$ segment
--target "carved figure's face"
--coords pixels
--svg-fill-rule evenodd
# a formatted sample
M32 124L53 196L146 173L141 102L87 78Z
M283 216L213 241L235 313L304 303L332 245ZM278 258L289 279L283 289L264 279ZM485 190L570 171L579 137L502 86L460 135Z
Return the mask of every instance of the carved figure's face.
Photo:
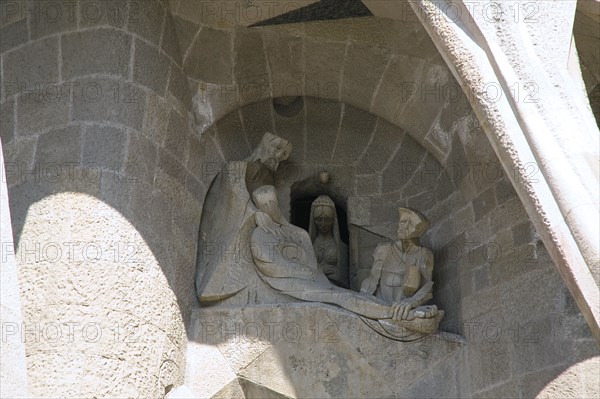
M418 222L414 220L411 214L406 212L402 212L399 219L398 236L401 239L409 239L415 237L416 227Z
M266 147L262 157L261 158L261 162L270 170L274 172L276 171L280 162L285 160L289 157L292 148L291 144L287 141L280 138L275 138L270 141Z
M334 209L328 206L317 206L314 211L313 218L318 231L322 234L326 234L330 232L333 227L334 221Z
M278 220L281 213L279 209L279 202L277 199L277 194L274 189L258 189L253 193L254 202L259 209L268 215L274 220Z

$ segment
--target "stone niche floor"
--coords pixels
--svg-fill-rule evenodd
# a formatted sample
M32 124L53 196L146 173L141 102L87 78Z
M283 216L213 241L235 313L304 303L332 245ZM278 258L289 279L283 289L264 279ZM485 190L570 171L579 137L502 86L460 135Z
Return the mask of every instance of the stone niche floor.
M439 333L411 342L398 342L382 336L370 328L356 315L335 306L312 303L290 303L277 305L257 305L241 307L226 307L222 306L196 309L193 313L189 337L187 373L185 387L186 397L211 398L348 398L352 397L371 398L395 398L409 393L416 384L437 368L447 369L447 365L465 344L462 337L448 333Z

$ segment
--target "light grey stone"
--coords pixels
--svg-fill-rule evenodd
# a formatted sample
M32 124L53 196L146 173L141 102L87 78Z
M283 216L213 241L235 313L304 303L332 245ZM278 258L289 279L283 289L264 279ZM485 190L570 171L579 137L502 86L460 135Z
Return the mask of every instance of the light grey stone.
M20 91L23 86L31 90L45 84L54 83L58 82L59 73L58 68L58 37L51 37L36 41L3 55L3 83L5 86L9 84L18 84Z
M0 28L0 37L2 38L0 41L0 54L5 52L24 43L28 41L28 34L27 21L23 19L7 25L2 25Z
M81 32L76 32L64 35L61 39L62 63L62 78L68 80L78 77L91 74L109 74L128 78L131 47L131 36L113 29L99 29Z
M143 182L153 186L158 156L157 147L155 143L140 134L133 132L130 137L124 172L126 180L132 183L139 182Z
M183 59L183 55L186 47L181 48L180 42L178 36L177 26L175 20L172 16L170 12L167 12L163 29L161 41L161 49L167 54L180 66L182 66ZM185 29L182 33L185 33Z
M139 131L142 127L146 103L146 93L136 84L108 78L87 78L78 81L78 86L74 87L72 118L76 121L86 121L119 123Z
M305 104L306 108L306 119L311 123L306 132L307 138L305 160L307 162L317 162L321 164L328 163L333 153L338 134L342 108L341 103L315 98L306 98Z
M31 35L31 39L35 40L48 35L75 30L77 27L77 4L68 0L58 0L50 2L36 1L29 4L31 12L29 16Z
M356 176L357 181L356 186L356 193L358 196L365 195L372 195L380 193L380 175L374 174L370 175L360 175Z
M210 27L202 27L200 33L193 44L189 54L185 61L185 69L190 77L205 82L213 83L228 84L232 82L233 75L232 54L232 34L227 31L214 29ZM248 63L249 59L245 61L237 61L243 63ZM241 76L239 83L245 82ZM240 68L245 66L240 65Z
M156 1L133 0L129 0L129 15L127 25L127 30L136 34L158 46L161 34L161 29L166 11L165 6Z
M345 45L341 43L326 42L307 38L305 40L305 76L304 74L305 87L304 91L307 96L312 96L327 99L339 99L341 79L341 72L343 67L345 50Z
M246 137L241 137L240 133L244 131L239 111L234 111L218 121L216 124L216 129L218 133L218 138L220 146L223 151L224 155L227 160L240 160L246 158L251 152Z
M33 135L64 124L69 121L70 94L68 85L51 85L36 92L26 93L18 98L16 106L16 132L18 136ZM58 95L46 95L46 93L55 93Z
M14 120L15 106L15 100L10 100L5 102L0 103L0 137L4 145L8 144L12 140L14 136L15 126Z
M95 126L87 126L85 130L82 162L83 166L100 167L116 171L120 171L123 166L124 162L127 135L122 130L107 126L103 127Z
M365 154L358 165L358 169L363 173L380 172L388 162L401 141L404 134L399 128L382 119L378 119L377 126L372 139Z
M351 44L348 47L344 63L343 76L343 81L340 98L342 101L365 108L370 107L371 102L375 89L381 80L384 72L389 61L389 56L386 52L368 45Z
M273 97L286 96L297 96L301 95L303 90L304 48L302 38L271 33L264 33L263 36L265 43L273 93Z
M262 37L260 33L249 29L240 27L235 29L234 46L235 59L234 70L234 75L235 81L238 85L239 95L242 102L247 103L251 103L266 97L270 94L270 80L267 67L267 61Z
M173 110L170 113L168 127L168 132L165 138L164 146L169 151L183 164L187 164L187 153L189 145L189 139L190 135L189 122L187 118L181 115L177 111Z
M49 168L55 165L65 165L68 163L79 165L81 161L81 130L79 126L70 126L65 128L53 130L40 136L36 153L36 162L43 168Z
M179 46L182 56L186 53L189 47L192 43L194 37L197 31L200 29L198 25L192 22L182 18L178 16L173 15L172 17L177 39L179 43ZM172 51L165 48L167 42L170 42L164 38L162 43L164 51Z
M164 97L171 62L168 57L157 48L147 44L140 40L135 40L135 49L133 71L133 81L149 88L159 95Z
M381 116L389 120L395 120L397 115L408 101L411 95L417 88L417 83L423 68L424 62L421 60L403 55L394 55L390 60L374 98L373 109Z
M146 113L143 124L142 134L150 139L157 144L162 144L167 134L170 108L167 102L161 99L159 96L150 94L147 97Z
M181 161L165 151L160 151L158 155L158 161L157 166L167 174L177 181L184 185L186 176L185 168Z
M128 3L120 0L83 0L78 3L79 25L81 27L106 26L113 26L117 28L123 28L129 18L127 11Z
M192 101L187 78L183 70L177 65L172 63L171 66L170 78L168 86L168 91L173 98L177 99L180 103L183 109L182 112L191 111L192 107Z
M336 143L334 152L331 159L332 162L338 164L351 164L358 160L371 139L377 118L372 114L349 105L345 105L342 114L342 118Z
M475 222L479 221L483 216L487 215L490 211L496 207L495 195L493 189L488 189L473 200L472 204L474 212L475 218Z
M382 188L383 192L391 192L402 188L413 176L419 165L425 156L426 152L413 138L408 135L404 135L400 147L383 173Z
M274 130L272 114L274 113L271 101L263 101L247 105L240 110L244 131L249 144L254 149L260 142L265 132L273 132Z

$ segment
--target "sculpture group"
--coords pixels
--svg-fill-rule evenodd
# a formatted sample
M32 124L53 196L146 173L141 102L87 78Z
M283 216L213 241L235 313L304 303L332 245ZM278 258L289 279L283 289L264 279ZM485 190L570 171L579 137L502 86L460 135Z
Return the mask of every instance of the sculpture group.
M361 317L364 322L383 335L399 340L411 340L437 331L443 313L434 305L425 305L432 297L433 253L420 245L419 238L428 228L428 221L418 212L405 208L399 208L398 240L379 244L373 255L373 263L370 275L363 281L359 292L342 287L347 267L347 246L341 241L335 203L329 196L321 195L313 201L310 212L309 231L293 225L282 215L273 181L273 175L280 163L288 158L292 149L290 142L266 132L259 146L247 160L229 162L215 178L208 191L201 222L196 287L201 304L213 304L225 301L236 305L301 301L325 303L343 308Z

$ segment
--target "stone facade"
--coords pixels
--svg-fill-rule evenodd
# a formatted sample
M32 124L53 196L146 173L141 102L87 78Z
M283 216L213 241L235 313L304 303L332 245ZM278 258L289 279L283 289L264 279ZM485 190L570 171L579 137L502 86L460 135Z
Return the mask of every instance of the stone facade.
M2 214L2 397L165 397L305 397L311 394L320 397L596 397L600 391L598 343L552 260L512 182L522 172L502 164L470 102L424 27L407 3L401 6L406 18L391 19L380 16L255 27L237 21L241 7L225 13L219 3L192 0L64 1L1 1L0 6L0 134L6 179L0 182ZM273 132L294 144L292 156L278 170L284 188L278 193L285 214L290 215L292 201L299 196L316 194L319 171L330 172L329 195L347 211L351 246L350 284L357 290L370 267L370 255L377 244L395 233L398 206L408 207L424 213L432 224L422 242L435 253L434 302L446 312L440 329L464 337L465 343L436 343L421 364L418 347L366 337L362 322L330 307L286 305L285 311L250 307L223 313L200 307L195 296L194 280L200 220L204 199L213 177L228 162L247 158L265 132ZM201 336L201 325L233 319L248 323L264 317L281 324L297 318L308 322L329 318L345 331L336 342L319 342L321 352L332 356L321 371L336 381L315 374L306 357L302 368L289 357L313 346L266 340L239 347L225 339L215 343ZM586 91L594 93L598 86L597 32L593 32L594 14L582 9L576 13L574 30ZM24 351L28 386L5 386L5 339L20 357ZM5 268L14 252L21 296L4 297ZM10 205L14 251L5 235L6 197ZM266 372L281 376L276 385L261 380ZM531 164L530 176L541 172ZM355 375L342 367L359 368ZM391 348L387 356L378 346Z

